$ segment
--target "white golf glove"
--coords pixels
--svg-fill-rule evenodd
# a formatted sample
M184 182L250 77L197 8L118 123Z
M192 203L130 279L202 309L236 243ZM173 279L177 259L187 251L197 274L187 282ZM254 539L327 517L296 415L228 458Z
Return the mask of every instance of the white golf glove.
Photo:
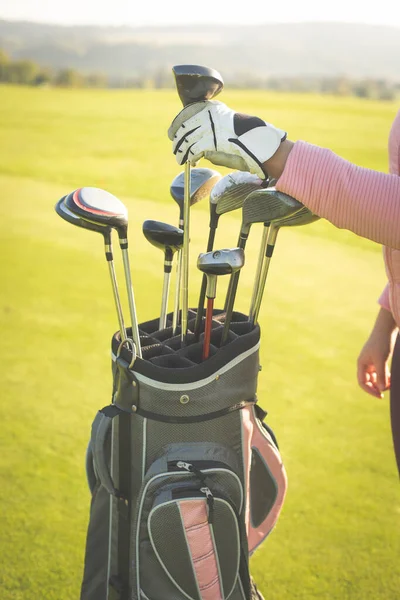
M215 101L203 101L188 105L176 116L168 131L169 138L173 143L173 149L177 162L181 165L189 161L193 166L202 156L214 164L241 171L249 171L264 179L266 176L261 165L274 155L287 134L283 131L257 117L242 114L231 110L225 104Z

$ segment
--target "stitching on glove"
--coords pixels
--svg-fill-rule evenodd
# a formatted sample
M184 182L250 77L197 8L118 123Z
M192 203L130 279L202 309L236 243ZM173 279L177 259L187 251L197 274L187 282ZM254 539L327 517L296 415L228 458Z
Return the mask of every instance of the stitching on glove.
M253 153L251 153L248 149L243 143L236 139L228 139L228 141L240 147L249 156L259 165L260 169L264 172L263 169L262 164Z
M189 136L198 129L201 127L199 126L198 126L193 129L185 133L185 134L180 140L177 144L174 151L174 154L178 154L176 153L181 151L179 150L182 144L187 141L187 137Z
M189 153L191 153L191 149L194 145L193 143L188 149L182 160L181 164L186 163L188 159Z
M209 117L211 123L212 133L213 131L214 144L216 151L217 149L217 141L215 129L215 125L211 114L211 111L208 111Z

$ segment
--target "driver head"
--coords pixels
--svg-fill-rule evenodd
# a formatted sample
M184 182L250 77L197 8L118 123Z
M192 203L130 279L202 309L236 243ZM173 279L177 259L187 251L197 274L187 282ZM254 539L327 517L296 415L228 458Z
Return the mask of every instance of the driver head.
M190 189L190 205L195 204L208 196L215 185L222 177L220 173L212 169L204 168L191 168ZM170 189L171 196L178 204L180 211L180 220L183 219L184 193L184 185L185 179L184 172L182 172L175 177L171 184Z
M182 248L183 242L183 230L168 224L159 221L151 220L146 220L142 227L143 233L147 240L154 246L165 251L175 252Z
M223 88L224 83L221 75L215 70L208 67L197 65L177 65L172 68L175 79L177 90L183 106L199 101L210 100L220 93Z
M91 222L87 221L76 214L69 210L65 203L67 196L64 196L59 200L55 206L55 209L58 215L64 220L76 226L87 230L94 231L100 233L105 237L106 243L110 243L111 239L111 230L109 226L105 225L98 224Z
M69 210L86 220L102 225L107 225L113 228L126 230L128 223L128 212L126 207L120 200L110 193L102 189L93 187L84 187L76 190L66 197L65 204Z

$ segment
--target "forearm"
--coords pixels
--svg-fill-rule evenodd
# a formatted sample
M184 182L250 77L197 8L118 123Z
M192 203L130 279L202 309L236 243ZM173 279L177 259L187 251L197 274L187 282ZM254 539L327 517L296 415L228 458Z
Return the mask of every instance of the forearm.
M397 326L395 321L391 312L385 308L381 307L379 311L372 330L370 336L381 336L390 337L397 333Z
M301 142L294 143L286 139L273 157L264 163L263 167L269 176L278 178L277 189L296 198L316 214L328 220L339 228L348 229L361 236L390 247L400 249L400 177L377 172L359 167L339 157L329 150Z

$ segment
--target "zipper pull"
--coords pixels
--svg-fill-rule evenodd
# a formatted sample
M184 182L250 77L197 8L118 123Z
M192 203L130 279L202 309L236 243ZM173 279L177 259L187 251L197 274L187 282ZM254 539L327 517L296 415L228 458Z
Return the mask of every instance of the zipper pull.
M191 472L193 468L193 465L189 463L182 461L178 461L176 464L177 467L185 470Z
M212 524L214 517L214 497L211 491L208 487L203 487L199 490L204 494L205 494L208 507L208 521L211 525Z

